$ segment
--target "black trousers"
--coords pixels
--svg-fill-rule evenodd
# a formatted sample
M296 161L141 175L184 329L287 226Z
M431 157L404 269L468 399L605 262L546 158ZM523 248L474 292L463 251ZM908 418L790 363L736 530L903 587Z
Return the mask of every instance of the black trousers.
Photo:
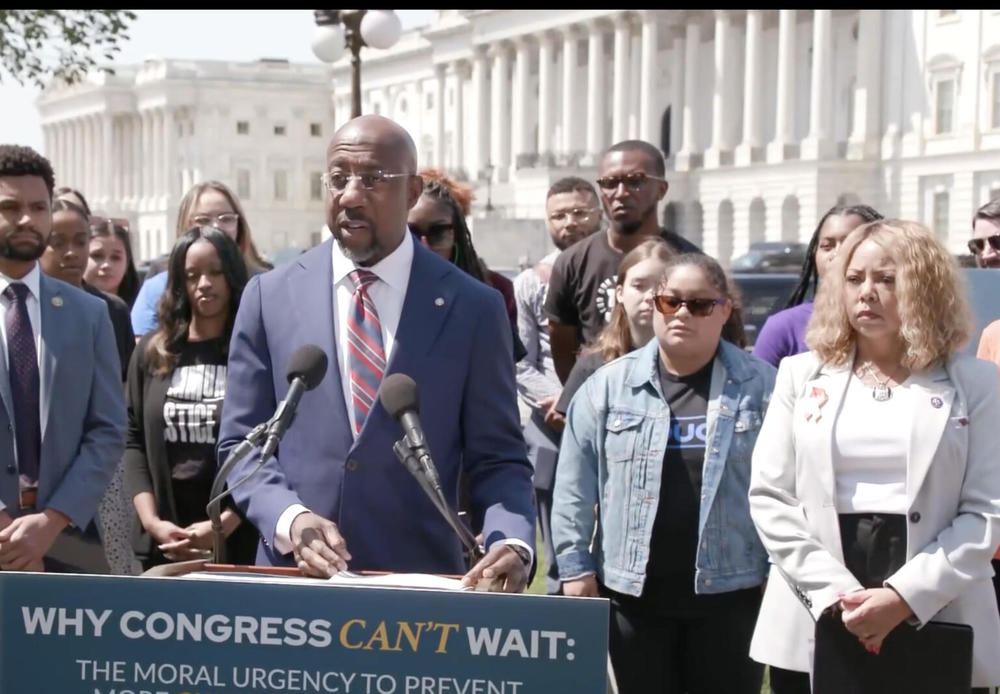
M604 592L611 601L610 654L620 694L759 694L763 675L763 666L751 660L748 655L750 641L759 609L761 592L756 588L732 594L735 599L726 601L726 609L710 609L699 615L667 616L648 600Z

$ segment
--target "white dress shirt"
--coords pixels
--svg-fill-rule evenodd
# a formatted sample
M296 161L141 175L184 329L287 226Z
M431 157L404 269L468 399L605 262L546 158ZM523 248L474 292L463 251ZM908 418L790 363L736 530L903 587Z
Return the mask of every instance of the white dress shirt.
M7 345L7 330L6 325L7 313L12 307L12 302L3 295L9 285L18 282L25 284L30 291L26 301L28 315L34 338L36 354L40 370L42 357L41 330L40 284L40 268L37 261L32 269L20 280L14 279L0 272L0 350L3 354L9 376L10 366ZM15 444L14 449L15 465L17 461L17 448ZM39 417L43 408L39 406ZM0 505L0 511L4 506Z
M37 359L41 365L41 341L40 268L37 261L32 269L20 280L14 279L0 272L0 338L5 361L9 372L9 360L7 346L7 332L6 323L7 313L13 303L3 295L9 285L18 282L25 284L30 291L26 301L28 314L34 337Z

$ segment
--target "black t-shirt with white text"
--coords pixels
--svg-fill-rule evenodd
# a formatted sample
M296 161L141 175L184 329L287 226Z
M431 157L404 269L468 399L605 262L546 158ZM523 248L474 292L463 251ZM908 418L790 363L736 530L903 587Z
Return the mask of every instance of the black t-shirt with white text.
M164 437L167 460L170 468L178 523L181 527L207 518L205 508L217 467L215 451L219 433L221 408L223 404L227 371L224 340L220 338L195 342L186 342L180 349L178 362L171 375L163 407Z
M601 230L590 235L564 251L557 257L551 272L545 308L550 320L560 324L581 327L584 344L591 343L608 321L616 301L615 286L618 267L624 255L610 246L606 231ZM661 236L677 253L700 252L698 247L677 234L666 230L661 230Z

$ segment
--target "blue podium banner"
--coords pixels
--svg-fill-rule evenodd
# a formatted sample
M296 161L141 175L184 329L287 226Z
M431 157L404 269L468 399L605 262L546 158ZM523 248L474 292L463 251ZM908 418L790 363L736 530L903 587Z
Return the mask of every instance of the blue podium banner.
M0 694L233 694L239 692L278 694L545 694L564 692L603 694L605 690L609 608L606 600L506 594L337 586L307 580L278 582L33 574L0 572Z

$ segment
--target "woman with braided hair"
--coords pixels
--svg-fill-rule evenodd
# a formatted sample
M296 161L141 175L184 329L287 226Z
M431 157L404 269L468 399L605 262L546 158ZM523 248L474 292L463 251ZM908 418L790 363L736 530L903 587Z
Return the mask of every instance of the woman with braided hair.
M424 182L423 193L408 215L408 227L417 239L428 248L477 279L491 286L501 293L511 323L515 361L521 360L526 352L518 336L516 303L512 281L500 274L489 270L475 250L465 218L469 213L472 196L472 188L458 182L439 169L423 169L418 172Z

